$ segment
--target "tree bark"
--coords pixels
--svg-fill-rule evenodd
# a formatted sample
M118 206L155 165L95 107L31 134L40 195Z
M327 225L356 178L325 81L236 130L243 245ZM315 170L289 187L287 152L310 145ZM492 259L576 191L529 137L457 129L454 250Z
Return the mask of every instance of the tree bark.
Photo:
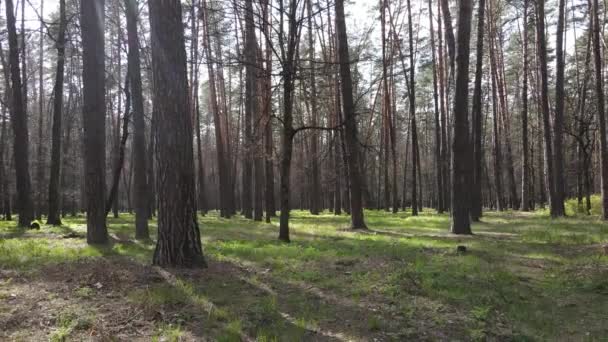
M106 196L105 173L105 120L106 111L105 96L105 41L104 37L105 17L104 12L105 0L81 0L81 23L83 52L83 115L84 137L85 189L85 199L87 215L87 240L88 244L106 243L108 239L105 205Z
M471 234L470 221L470 199L468 193L470 185L471 174L472 148L469 136L468 105L469 59L472 6L472 0L461 0L459 6L458 41L456 63L456 86L454 100L454 137L452 159L452 221L451 232L455 234Z
M179 0L159 0L149 2L154 83L153 94L155 116L158 120L156 133L157 139L156 151L158 170L157 185L159 200L158 225L158 238L152 264L162 266L193 267L207 265L203 256L196 210L195 177L193 154L193 126L189 108L189 102L185 45L181 3Z
M528 6L529 0L524 0L523 17L523 33L522 37L523 43L523 70L522 93L522 110L521 114L522 118L522 178L521 201L521 207L522 211L530 211L530 199L529 195L530 189L530 174L530 167L528 131Z
M407 0L408 22L409 44L410 74L409 91L409 108L411 119L411 130L410 134L412 139L412 154L413 158L412 169L412 216L418 216L418 188L417 184L418 178L417 170L418 162L418 137L416 119L416 106L415 102L416 98L415 91L415 75L414 52L413 27L411 11L411 5L410 0Z
M433 96L435 128L435 170L435 174L437 191L436 195L437 199L437 213L442 214L445 210L444 199L443 166L441 146L442 146L439 96L438 91L438 73L435 40L435 34L433 26L434 19L433 16L432 0L428 0L429 12L430 36L431 47L433 74Z
M364 220L364 216L362 204L361 181L360 177L359 160L360 155L358 150L357 125L355 113L349 55L343 0L335 0L335 7L336 14L335 18L336 30L338 45L338 57L340 69L342 100L342 106L344 114L345 132L345 136L347 151L348 170L350 181L350 191L351 219L352 229L367 229Z
M548 185L549 195L550 209L552 217L556 215L555 210L557 208L555 192L555 185L553 154L553 145L551 137L550 112L548 92L547 51L545 32L545 0L537 0L536 5L537 24L536 29L538 52L538 61L540 70L541 88L541 110L542 114L545 155L544 161L546 170L546 177ZM607 177L608 175L608 167L607 169Z
M62 145L63 88L65 70L65 48L67 20L66 15L65 0L60 0L60 7L59 11L60 19L59 30L56 43L57 53L57 63L54 90L53 116L52 133L51 160L51 166L49 184L48 215L47 224L56 225L61 225L60 205L61 169L62 157L61 153Z
M14 156L16 177L17 195L17 211L19 215L18 224L21 227L28 227L33 218L33 205L31 197L31 183L30 179L28 125L27 114L25 108L25 103L22 92L23 88L19 64L18 40L16 30L16 21L15 19L12 0L6 0L6 19L9 38L9 55L10 73L12 85L11 113L11 119L14 135Z
M146 157L145 126L141 72L140 57L140 49L138 37L138 11L137 0L125 0L128 42L129 47L128 52L128 77L131 90L131 97L133 108L133 123L134 127L133 142L134 179L135 225L135 235L136 239L149 239L148 219L149 215L148 208L148 198L147 165Z
M310 92L311 114L311 127L318 127L318 110L316 80L315 42L313 32L313 17L312 0L307 0L308 28L308 40L310 59ZM311 214L318 215L321 209L322 203L320 193L320 177L319 170L318 149L319 139L317 130L313 129L310 136L310 144L311 172L312 184L310 206Z
M473 134L473 148L474 152L473 156L474 160L473 170L471 198L471 220L478 222L482 215L482 176L483 167L482 132L482 88L483 60L484 20L485 0L480 0L478 5L477 26L477 37L475 83L474 89L472 115L473 126L472 130Z
M603 217L604 220L608 220L608 149L606 137L605 108L602 69L602 58L601 54L602 48L600 44L600 31L599 8L598 0L593 0L592 6L591 17L593 24L593 44L594 58L595 74L597 105L597 110L600 129L600 154L601 176L601 186Z
M556 37L556 80L555 111L553 127L554 129L553 143L554 147L554 198L554 206L551 211L553 217L560 217L565 216L564 198L564 189L565 185L564 172L564 156L563 145L564 123L564 103L565 99L564 86L564 52L563 43L565 15L565 0L559 0L558 11L558 19Z

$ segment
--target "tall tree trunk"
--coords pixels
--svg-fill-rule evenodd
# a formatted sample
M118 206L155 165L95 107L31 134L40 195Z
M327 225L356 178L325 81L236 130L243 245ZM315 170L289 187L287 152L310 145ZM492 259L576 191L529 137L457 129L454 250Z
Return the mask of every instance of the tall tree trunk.
M556 37L556 80L555 111L553 127L554 129L553 143L554 147L554 198L554 203L555 207L551 209L552 217L558 217L565 216L565 211L564 202L565 198L564 193L564 186L565 182L564 175L564 156L563 145L564 123L564 103L565 99L564 86L564 53L563 42L565 19L565 0L559 0L558 11L558 19Z
M191 99L193 115L195 119L197 166L197 209L204 215L207 211L207 203L205 193L205 171L203 163L203 154L201 132L201 117L199 95L199 43L198 38L200 31L199 20L200 10L199 1L192 0L191 9L191 32L192 36L191 51Z
M600 42L600 31L599 8L598 0L593 0L591 19L593 23L593 40L594 60L597 103L597 108L600 130L600 153L601 175L601 189L602 199L603 219L608 221L608 149L606 137L605 109L603 83L601 47Z
M131 96L133 107L133 118L134 130L133 141L134 195L136 222L136 226L135 235L137 239L145 239L149 238L148 220L149 215L148 208L148 190L145 133L145 126L142 83L141 79L140 50L138 35L138 11L137 0L125 0L127 24L128 43L129 47L128 52L128 77L131 90Z
M548 94L547 50L545 32L545 0L538 0L536 4L537 25L536 30L538 49L538 61L540 70L541 88L541 107L544 135L545 160L546 176L549 192L549 198L551 215L555 216L555 209L557 208L555 192L555 184L553 156L553 149L551 136L550 113ZM608 167L607 174L608 176Z
M214 55L212 51L211 36L210 32L211 26L209 15L211 10L207 7L206 0L202 0L204 25L203 26L203 45L206 55L209 80L209 104L210 110L213 114L213 118L215 130L216 146L219 180L219 186L220 216L227 218L232 216L234 207L234 190L232 186L230 166L229 147L226 143L228 131L227 122L223 117L225 113L220 113L220 107L217 88L216 73L214 66Z
M471 19L473 6L471 0L461 0L459 6L458 38L456 64L456 84L454 100L454 137L452 159L452 221L451 232L455 234L471 234L470 221L470 199L468 193L470 185L471 164L473 151L469 137L468 104L469 62Z
M418 216L418 191L417 184L418 178L417 169L418 163L417 159L418 151L418 139L416 119L416 107L415 100L416 96L415 91L415 73L414 50L413 27L411 11L411 4L410 0L407 0L408 22L409 44L410 75L409 90L409 110L411 118L411 130L410 134L412 139L412 154L413 158L412 169L412 216Z
M280 173L280 223L279 240L286 242L290 242L289 231L290 201L290 191L291 163L293 152L293 140L295 133L293 126L293 108L294 86L296 75L296 64L297 46L300 34L298 21L296 16L297 10L297 0L290 0L288 16L288 27L287 46L282 46L282 64L283 86L283 125L281 135L281 142L282 146L281 150ZM283 27L283 17L284 13L283 2L282 0L279 3L281 18L280 26ZM282 44L285 39L281 30L280 40Z
M316 127L318 126L318 107L317 98L316 77L315 42L313 32L313 18L312 0L308 0L307 4L308 16L308 40L310 59L310 92L311 114L311 126ZM313 215L318 215L321 209L320 207L322 204L320 193L320 179L318 153L318 131L313 128L310 138L310 155L312 164L311 171L312 184L311 195L311 205L310 210Z
M342 105L344 114L345 132L345 137L347 149L348 171L350 182L350 190L351 224L353 229L366 229L362 204L361 182L359 164L359 156L357 134L357 124L355 114L349 54L343 0L335 0L335 7L336 14L335 18L336 30L338 45L338 57L340 70L342 97Z
M18 225L21 227L29 227L30 223L33 218L33 205L31 197L31 186L29 170L29 150L28 127L27 113L25 107L25 102L22 91L23 89L19 63L19 57L18 44L15 19L12 0L6 0L6 19L9 38L9 55L10 73L12 85L11 114L11 118L14 135L14 142L13 146L14 152L17 194L17 211L19 215Z
M265 173L265 199L266 221L270 223L270 218L276 216L276 209L274 191L274 180L273 149L273 136L271 116L272 104L272 50L271 41L267 40L265 48L265 63L266 65L264 79L264 113L265 117L264 134ZM269 0L263 0L263 16L265 35L270 38L271 30L271 18L270 14L271 8Z
M83 65L83 115L84 137L85 199L87 215L87 240L88 244L106 243L108 239L105 205L106 196L105 173L105 120L106 111L105 96L105 53L104 49L105 43L104 35L105 19L104 10L105 0L81 0L81 18Z
M434 20L433 15L432 0L428 0L429 12L430 34L433 74L433 93L435 129L435 158L436 168L435 173L437 190L436 194L437 200L437 213L442 214L445 210L444 199L443 195L444 191L443 174L443 165L441 149L442 142L441 137L441 127L438 91L438 73L435 40L435 33L433 27L433 22Z
M483 169L482 132L482 88L483 60L484 20L485 0L480 0L478 5L476 62L475 81L473 100L472 117L473 125L472 129L473 135L473 148L474 152L473 159L474 157L471 198L471 219L478 222L482 215L482 173Z
M59 30L56 44L57 52L57 63L54 90L53 116L52 133L51 160L51 166L49 184L48 213L47 224L57 225L61 225L60 206L60 188L63 184L60 183L61 177L61 169L62 157L61 153L62 143L61 139L62 132L63 90L65 62L65 48L67 20L66 15L65 0L60 0L60 7L59 11L60 19Z
M523 17L523 70L522 95L522 110L521 114L522 118L522 177L521 200L521 207L522 211L530 211L530 199L529 195L530 189L530 166L528 132L528 6L529 0L524 0Z
M44 35L43 30L44 4L44 0L40 0L39 47L39 51L38 82L38 96L39 94L38 103L38 133L37 164L36 168L37 172L36 181L36 197L36 218L41 219L45 208L44 195L44 190L45 186L44 182L45 170L45 141L44 136L46 132L44 128L44 94Z
M152 264L162 266L206 266L202 251L199 227L197 222L194 166L193 153L193 127L189 107L186 55L181 4L179 0L149 1L154 83L153 95L155 116L158 120L156 133L157 139L156 149L158 169L157 186L159 198L158 229L158 238Z
M451 192L450 163L449 157L451 150L447 136L447 112L449 107L446 93L445 66L446 65L445 60L442 33L442 19L439 14L442 10L441 0L437 0L438 18L438 59L439 89L440 109L441 131L441 150L442 162L444 191L442 195L445 208L449 210L451 207Z
M382 122L380 136L381 143L380 147L382 175L384 184L383 189L384 196L383 205L385 211L389 211L391 205L390 200L389 164L390 122L392 103L389 88L389 78L387 64L388 64L387 55L387 41L385 25L386 27L386 10L388 5L388 1L382 0L380 9L381 13L381 29L382 35L381 39L382 43Z

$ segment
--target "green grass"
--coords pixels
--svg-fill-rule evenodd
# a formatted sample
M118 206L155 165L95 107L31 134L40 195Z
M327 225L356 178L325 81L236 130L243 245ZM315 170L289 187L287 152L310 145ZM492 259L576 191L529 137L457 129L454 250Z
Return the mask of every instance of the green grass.
M407 213L365 212L370 232L348 232L349 218L325 212L317 216L301 211L293 211L291 223L292 244L278 242L278 222L258 223L239 217L223 219L212 213L200 218L204 250L212 265L233 265L227 270L213 271L203 279L195 275L177 274L175 281L135 287L127 291L128 303L149 312L174 312L156 323L155 339L178 340L186 333L196 333L197 324L205 327L200 334L221 341L239 341L244 334L260 341L313 340L318 334L356 340L368 340L378 336L388 340L425 339L600 340L608 336L608 257L601 253L600 244L608 242L608 225L597 217L598 198L594 196L591 216L579 212L575 201L567 201L568 218L550 219L545 209L533 213L485 212L482 222L473 225L474 236L454 236L448 233L449 217L426 210L416 218ZM13 222L0 222L0 268L34 273L45 265L106 257L126 258L139 263L149 263L154 243L134 241L133 215L122 214L120 219L108 219L111 234L118 237L110 246L88 246L83 239L63 239L62 235L72 232L85 234L84 217L65 218L66 226L24 231L16 228ZM76 326L59 322L51 338L58 340L66 339ZM81 300L89 300L96 295L89 287L79 287L72 294ZM457 245L465 245L468 251L461 255L456 252ZM155 237L155 222L151 221L152 241Z

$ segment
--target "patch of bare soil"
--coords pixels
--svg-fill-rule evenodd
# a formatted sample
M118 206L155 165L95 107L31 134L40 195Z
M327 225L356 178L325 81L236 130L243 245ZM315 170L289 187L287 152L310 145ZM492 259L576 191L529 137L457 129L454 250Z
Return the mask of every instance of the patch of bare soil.
M106 340L112 338L119 340L147 339L152 335L154 327L153 322L142 320L141 310L128 304L123 298L127 290L163 280L151 268L125 259L107 258L66 263L44 267L37 272L26 275L6 271L0 274L0 339L32 341L44 341L50 338L66 320L73 320L75 327L70 334L70 339L83 340Z

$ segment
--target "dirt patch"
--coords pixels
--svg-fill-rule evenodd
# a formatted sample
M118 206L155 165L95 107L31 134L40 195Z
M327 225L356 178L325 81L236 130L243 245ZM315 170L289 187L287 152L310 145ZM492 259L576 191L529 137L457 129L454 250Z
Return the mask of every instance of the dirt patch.
M129 288L145 286L162 280L151 268L128 260L116 258L93 259L64 263L42 267L39 271L24 276L8 270L0 272L0 294L2 298L0 306L0 339L17 340L47 340L54 334L58 334L62 324L67 330L69 322L71 331L69 336L74 339L95 340L111 337L120 340L151 337L154 331L154 323L142 320L141 311L124 300L124 294Z

